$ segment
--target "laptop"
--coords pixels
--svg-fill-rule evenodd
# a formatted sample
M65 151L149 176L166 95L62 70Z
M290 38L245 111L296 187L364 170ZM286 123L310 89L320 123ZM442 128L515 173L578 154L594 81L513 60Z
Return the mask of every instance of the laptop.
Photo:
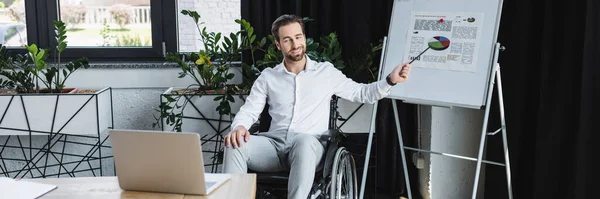
M127 130L109 130L109 135L112 146L115 165L116 173L120 187L124 190L202 195L207 195L231 178L231 174L217 174L205 173L204 169L202 153L199 134L193 133L182 133L155 131Z

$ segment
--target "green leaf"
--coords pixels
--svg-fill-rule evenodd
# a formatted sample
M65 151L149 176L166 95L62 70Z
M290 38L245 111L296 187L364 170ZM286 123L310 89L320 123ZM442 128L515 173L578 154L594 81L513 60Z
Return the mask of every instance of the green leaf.
M88 67L89 69L89 62L87 58L86 57L82 57L68 63L68 65L71 65L73 69L72 71L74 71L82 67L87 69Z
M39 58L39 59L36 57L35 69L38 71L39 71L43 70L46 66L46 64L44 60L43 59L43 56L39 56L42 57L42 58Z
M165 58L167 61L174 62L180 61L179 57L176 55L172 53L169 53Z
M175 116L176 115L173 114L169 115L169 120L172 122L176 121L175 120Z
M254 32L254 28L253 27L249 27L248 30L248 36L253 36Z
M263 37L262 39L258 44L259 47L261 47L265 45L266 43L266 37Z
M176 99L169 95L164 95L165 99L169 102L175 102L176 100Z
M200 18L201 18L198 12L195 11L183 10L180 12L184 15L189 16L194 19L194 20L196 24L198 23Z
M224 37L224 40L227 45L230 46L232 41L227 37Z
M26 50L27 49L29 53L33 54L33 56L37 55L38 54L38 50L39 50L36 44L31 44L33 45L26 46Z
M314 60L318 60L319 57L318 52L307 52L306 54L308 55L310 59Z
M68 70L69 71L73 71L74 69L74 65L72 64L66 64L65 66Z
M46 77L46 82L52 82L54 77L55 77L56 72L57 72L56 68L53 68L49 69L44 72L44 76Z
M166 102L162 102L159 106L160 109L163 110L169 109L170 107Z
M57 47L57 48L59 52L63 52L64 50L67 46L67 44L65 43L60 43Z
M332 57L333 58L337 58L341 56L341 50L337 50L339 51L334 51Z
M248 22L244 19L241 20L243 28L246 30L250 28L250 23Z
M65 25L64 22L63 22L59 20L58 21L54 21L54 25L57 27L63 27L64 29Z
M303 17L303 22L308 22L313 21L315 20L308 17Z
M218 43L220 41L221 37L221 33L217 33L219 34L216 34L215 39L215 43Z
M42 61L44 58L44 56L46 52L45 50L42 50L38 52L35 56L36 63L38 61Z
M336 34L332 32L333 33L331 33L328 35L331 40L336 40Z

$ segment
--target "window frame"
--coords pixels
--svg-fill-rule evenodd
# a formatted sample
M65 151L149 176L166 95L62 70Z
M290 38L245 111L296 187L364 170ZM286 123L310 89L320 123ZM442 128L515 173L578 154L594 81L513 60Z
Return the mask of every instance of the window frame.
M150 0L150 11L152 38L152 46L146 47L79 47L69 46L61 54L61 59L66 61L82 57L86 57L91 61L164 61L165 54L177 51L177 29L176 18L176 5L177 1L171 0ZM56 44L54 27L53 22L59 18L60 0L25 0L25 7L28 45L35 44L40 48L49 49L53 49ZM25 48L19 47L10 47L6 49L12 54L17 53L22 54L27 52Z

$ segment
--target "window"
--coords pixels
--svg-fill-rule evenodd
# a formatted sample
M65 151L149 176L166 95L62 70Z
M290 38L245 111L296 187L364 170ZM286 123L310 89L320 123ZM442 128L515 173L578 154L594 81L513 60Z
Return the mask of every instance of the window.
M61 19L67 26L67 37L68 47L60 56L66 59L81 57L87 57L91 60L164 60L164 54L168 52L177 52L176 25L172 22L176 16L176 1L170 0L25 0L7 0L14 2L0 13L5 18L0 18L3 24L9 24L13 26L2 26L0 39L10 38L12 43L3 42L3 46L22 46L22 44L35 44L42 48L53 49L56 44L54 28L54 21ZM21 15L17 14L7 14L7 9L14 5L20 5L23 11ZM18 35L20 38L11 35ZM21 16L17 21L17 16Z
M65 59L87 57L91 60L121 60L125 61L146 60L164 61L164 54L171 52L197 52L204 48L199 33L192 19L181 14L181 10L195 10L201 15L201 28L206 27L208 32L219 32L225 35L236 32L240 29L240 25L235 23L235 19L241 19L241 0L230 0L226 1L218 0L1 0L5 5L4 9L0 4L0 36L1 44L19 52L25 52L23 46L27 44L35 44L42 48L52 49L55 45L54 21L59 19L67 25L67 36L68 48L60 55Z
M150 0L103 1L101 0L63 0L59 2L60 7L59 12L60 19L67 25L67 40L70 46L87 47L148 47L152 46L151 13Z
M175 4L174 0L49 0L45 1L35 1L40 3L47 2L47 12L49 17L47 22L50 28L49 38L53 38L54 33L52 29L54 19L59 18L69 26L72 31L68 31L67 39L70 47L64 51L66 58L87 57L93 60L162 60L166 52L174 52L176 48L176 40L175 33L167 34L175 29L175 25L169 25L168 20L174 21ZM55 39L48 39L49 46L55 46Z

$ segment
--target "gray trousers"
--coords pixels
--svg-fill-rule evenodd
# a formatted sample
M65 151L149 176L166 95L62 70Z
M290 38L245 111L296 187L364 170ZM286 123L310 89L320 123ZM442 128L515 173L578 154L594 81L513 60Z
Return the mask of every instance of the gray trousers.
M290 171L288 186L288 198L293 199L306 199L310 191L318 164L319 164L324 153L325 141L320 140L317 136L303 133L269 132L251 136L248 142L242 142L242 146L235 149L231 146L225 148L224 155L223 169L225 173L246 173L248 169L260 172L269 172Z

